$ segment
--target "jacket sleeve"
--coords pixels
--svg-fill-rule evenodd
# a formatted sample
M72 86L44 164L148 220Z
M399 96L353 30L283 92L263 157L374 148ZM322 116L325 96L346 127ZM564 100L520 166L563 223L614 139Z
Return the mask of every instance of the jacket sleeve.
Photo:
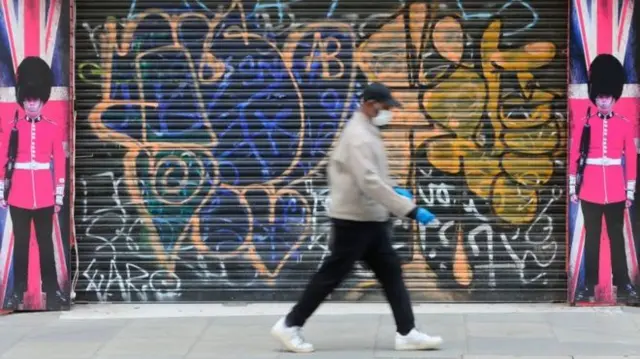
M580 146L580 142L584 125L584 120L574 120L571 130L570 146L569 161L569 194L572 195L576 194L576 183L577 167L577 163L579 156Z
M62 196L64 195L66 168L66 156L63 145L64 137L65 133L63 128L57 125L56 125L55 129L55 133L53 141L53 148L52 149L54 165L55 193L56 196Z
M361 142L350 146L350 152L348 158L348 165L360 189L368 196L377 202L385 206L390 212L399 217L406 217L416 206L411 200L395 193L394 189L380 176L379 171L375 163L374 152L369 148L369 144Z
M8 127L6 123L0 118L0 198L4 200L5 179L6 169L6 165L8 161L8 144L11 132L11 127Z
M391 187L393 188L398 187L398 184L396 179L390 176L386 179L386 183Z
M626 189L627 199L633 200L635 191L636 183L637 155L637 150L635 144L635 133L633 130L633 126L627 119L627 129L625 132L625 141L624 145L625 159L625 165Z
M8 161L8 144L11 131L11 128L6 128L6 125L2 119L0 119L0 178L4 184L4 178L6 169L5 167Z

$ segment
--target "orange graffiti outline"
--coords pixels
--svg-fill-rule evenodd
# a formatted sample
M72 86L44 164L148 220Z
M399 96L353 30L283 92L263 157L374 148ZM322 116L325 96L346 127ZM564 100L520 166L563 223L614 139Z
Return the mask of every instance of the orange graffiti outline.
M247 193L252 190L265 192L268 194L269 206L269 213L268 222L272 225L275 221L277 199L287 195L293 196L301 200L301 204L306 214L304 219L306 224L294 244L283 257L272 272L268 269L257 250L252 240L247 252L247 257L258 271L261 275L265 276L267 280L270 284L274 284L275 280L293 252L299 248L302 244L309 232L310 214L310 208L306 199L296 190L289 188L283 188L278 190L272 185L263 185L256 184L247 186L240 191L243 197L246 197Z
M334 145L338 134L342 129L350 112L351 99L353 94L357 72L357 62L355 61L356 51L356 37L350 25L345 23L337 22L319 22L308 25L288 35L287 39L283 47L282 56L285 66L291 71L293 67L294 55L301 39L307 34L321 28L331 27L348 34L351 41L351 47L353 50L353 58L351 62L351 75L348 81L348 85L345 99L345 103L339 123L335 133L332 139L332 143L330 149ZM291 181L291 185L299 184L307 178L310 178L318 172L328 161L328 156L321 160L309 171L305 177Z
M220 178L219 170L217 161L208 153L208 148L202 146L185 144L180 144L179 150L175 144L167 143L156 143L138 148L132 148L124 155L124 181L131 196L131 203L138 206L138 210L142 212L143 216L139 216L141 221L150 233L148 237L151 243L151 247L156 255L161 259L161 265L172 272L175 268L175 260L179 251L181 243L185 240L192 228L199 228L199 220L198 215L201 209L210 198L215 187L207 189L202 201L195 208L191 217L174 244L170 254L165 250L156 227L153 223L151 214L146 206L142 193L138 184L139 179L136 172L137 166L136 159L142 152L146 152L150 160L155 161L154 153L165 150L178 150L189 151L204 154L210 163L214 164L214 171L213 175L214 186L218 186ZM192 238L197 249L202 249L204 244L199 236ZM146 168L150 173L154 167L150 165ZM195 191L202 190L199 186ZM168 205L174 205L169 202ZM198 238L200 242L196 241Z

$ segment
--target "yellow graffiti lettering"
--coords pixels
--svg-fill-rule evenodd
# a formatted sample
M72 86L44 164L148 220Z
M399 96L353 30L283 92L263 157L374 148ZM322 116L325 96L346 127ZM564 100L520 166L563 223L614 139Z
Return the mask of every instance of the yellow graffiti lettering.
M463 68L461 68L452 74L449 81L439 83L434 89L427 92L424 98L424 104L426 111L430 118L444 128L455 132L459 137L468 138L474 134L483 115L487 97L485 89L485 83L478 74Z
M537 203L538 196L536 190L533 188L522 186L509 179L506 174L499 174L492 189L492 199L491 203L494 213L509 223L530 223L535 217L537 209Z
M447 16L440 20L436 24L433 31L433 40L434 46L441 55L448 60L454 63L458 63L461 61L464 49L464 35L461 24L454 18L450 16Z
M497 19L491 22L483 35L481 45L482 69L487 82L489 100L487 106L487 111L493 125L496 137L501 138L503 131L501 102L500 79L502 72L517 72L522 94L527 97L531 97L532 93L528 86L534 78L530 71L548 65L555 56L555 44L548 42L538 42L527 44L518 49L503 51L499 49L500 36L502 24L501 20ZM496 151L500 152L504 150L502 144L498 142ZM547 97L546 104L554 97ZM539 100L545 95L540 95ZM540 118L540 112L536 115Z
M394 97L402 104L402 108L392 110L394 115L390 126L402 130L392 131L383 131L382 136L384 140L390 163L393 163L390 169L393 176L397 178L399 184L406 185L410 177L408 175L412 160L411 145L412 145L411 136L412 135L414 144L419 144L424 143L430 139L446 135L446 132L439 128L434 128L428 125L425 115L421 109L421 103L416 100L416 95L415 91L397 90L392 92Z
M525 154L541 155L550 154L554 152L559 144L561 134L560 133L557 123L550 121L535 129L535 131L524 131L518 132L516 131L505 133L503 142L510 152Z
M502 97L500 109L500 119L504 126L510 129L522 129L536 127L541 125L551 120L552 114L551 103L556 96L554 93L545 91L529 90L526 85L522 87L522 94L506 94ZM524 109L528 111L522 116L515 116L511 109ZM529 75L534 76L530 73L520 73L517 75Z
M354 56L355 60L370 82L381 82L391 87L408 88L410 84L408 76L415 64L407 61L407 49L404 19L402 15L398 15L360 45ZM410 18L409 29L412 46L417 49L422 49L422 33L429 13L426 3L415 3L410 6ZM421 66L420 73L420 79L424 76Z
M554 166L552 158L543 156L538 157L532 156L528 158L512 153L504 154L502 161L502 166L506 173L519 184L524 186L531 187L539 186L540 184L547 183L552 177Z
M502 19L492 20L481 35L479 60L464 58L466 36L457 17L447 15L432 23L439 10L422 3L414 3L410 5L409 25L405 27L405 15L401 12L361 44L355 57L358 64L370 81L379 81L393 87L429 86L422 97L416 96L420 91L394 91L406 106L397 112L393 122L394 128L405 128L405 133L398 130L382 134L386 139L405 140L406 145L395 145L389 148L390 157L411 183L410 162L396 157L410 157L409 147L417 148L426 142L426 158L434 168L450 175L462 175L470 191L491 203L495 214L507 223L522 224L531 222L538 210L538 190L551 179L554 167L554 159L561 155L563 125L558 123L560 119L553 112L552 104L563 92L556 89L542 89L533 71L543 68L556 59L557 53L554 43L544 41L525 44L517 49L500 49ZM430 38L438 55L445 60L429 68L427 42ZM506 73L513 75L517 80L511 88L503 86L503 78ZM410 145L408 133L412 134L414 142ZM431 131L434 135L415 135ZM423 106L410 106L421 101ZM395 157L393 152L401 154Z
M495 178L500 175L501 171L500 164L500 159L496 157L488 150L481 150L476 148L474 144L466 141L463 153L464 173L466 182L468 187L472 192L485 199L490 199L491 193L495 186Z

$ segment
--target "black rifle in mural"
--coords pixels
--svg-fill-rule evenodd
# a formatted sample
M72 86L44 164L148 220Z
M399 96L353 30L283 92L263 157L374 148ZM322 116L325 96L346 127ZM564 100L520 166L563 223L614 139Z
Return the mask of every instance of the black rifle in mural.
M18 132L17 125L19 118L18 110L16 110L14 117L14 121L9 140L8 148L8 152L7 154L8 158L5 169L5 179L4 198L8 200L11 187L11 181L15 165L16 158L17 154L18 144Z
M580 188L583 181L584 171L586 166L586 162L588 157L591 134L591 128L589 123L591 115L591 107L588 107L586 115L586 121L584 126L582 130L580 141L580 149L579 147L580 154L578 160L577 166L576 187L576 195L580 194Z

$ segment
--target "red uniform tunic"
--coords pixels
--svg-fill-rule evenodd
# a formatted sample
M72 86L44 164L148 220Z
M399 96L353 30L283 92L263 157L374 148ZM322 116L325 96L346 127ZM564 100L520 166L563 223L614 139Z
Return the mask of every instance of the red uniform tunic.
M26 209L36 209L53 206L56 202L60 205L64 193L66 158L63 146L64 130L55 122L40 115L38 119L31 121L24 117L17 121L18 137L18 148L15 169L13 174L11 190L7 201L9 205ZM0 166L0 179L4 180L7 160L8 146L11 131L14 125L14 119L1 121ZM50 167L53 158L53 175ZM4 191L0 191L0 197L4 196Z
M636 180L637 152L634 140L634 127L630 120L614 113L607 115L597 114L588 119L591 127L591 137L587 162L584 173L582 185L578 197L582 200L593 203L602 204L621 202L627 199L633 200ZM570 188L570 194L575 194L575 188L577 169L577 161L579 157L580 138L583 127L587 118L576 121L571 142L569 162ZM625 163L623 168L622 161L623 154Z

